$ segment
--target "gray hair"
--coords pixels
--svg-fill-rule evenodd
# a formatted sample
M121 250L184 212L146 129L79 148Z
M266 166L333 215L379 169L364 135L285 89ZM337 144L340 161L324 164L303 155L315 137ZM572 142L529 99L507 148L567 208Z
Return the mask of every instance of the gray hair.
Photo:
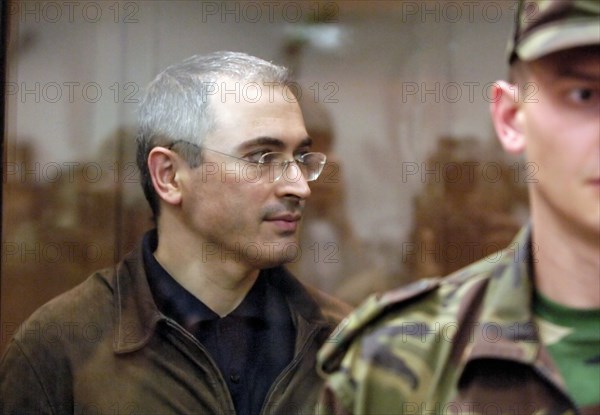
M153 147L172 145L176 142L187 142L191 144L182 155L193 169L201 164L200 150L207 134L214 130L216 125L215 117L210 105L211 100L216 98L215 88L219 88L218 82L227 79L256 83L260 82L282 86L291 85L291 80L287 68L275 65L259 58L242 53L222 51L204 55L194 55L177 64L170 66L158 75L148 86L139 108L137 143L137 163L140 170L140 179L145 196L149 203L155 220L159 214L159 199L152 184L147 163L148 156Z

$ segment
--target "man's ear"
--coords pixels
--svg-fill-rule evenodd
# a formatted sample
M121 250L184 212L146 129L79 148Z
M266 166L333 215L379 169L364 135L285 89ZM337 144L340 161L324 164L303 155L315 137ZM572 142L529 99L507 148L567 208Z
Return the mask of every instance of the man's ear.
M493 123L498 137L504 149L509 153L518 154L524 151L525 147L525 138L522 129L522 119L521 106L519 103L519 90L517 86L504 81L496 81L493 86L493 100L490 105L490 109Z
M167 203L173 205L177 205L181 203L181 184L179 180L178 170L181 166L181 159L172 151L163 147L154 147L149 153L147 162L154 189L161 199Z

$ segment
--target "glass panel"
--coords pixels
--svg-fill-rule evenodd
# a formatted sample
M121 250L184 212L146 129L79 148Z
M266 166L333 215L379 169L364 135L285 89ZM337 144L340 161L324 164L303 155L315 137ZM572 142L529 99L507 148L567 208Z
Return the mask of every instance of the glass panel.
M315 140L314 150L328 153L328 162L320 179L312 184L312 197L306 208L301 249L290 267L301 279L356 304L372 291L391 288L421 277L447 273L506 244L527 215L524 187L536 172L531 167L505 157L495 141L488 112L491 83L506 75L506 58L502 55L514 15L513 2L357 1L209 2L183 1L101 1L67 2L15 1L10 3L10 36L7 90L8 119L5 164L1 295L2 347L21 323L38 306L85 279L94 270L111 266L136 244L143 232L151 227L150 214L138 183L134 146L136 107L145 85L165 67L193 54L225 49L242 51L293 67L309 133ZM241 99L256 91L238 90Z

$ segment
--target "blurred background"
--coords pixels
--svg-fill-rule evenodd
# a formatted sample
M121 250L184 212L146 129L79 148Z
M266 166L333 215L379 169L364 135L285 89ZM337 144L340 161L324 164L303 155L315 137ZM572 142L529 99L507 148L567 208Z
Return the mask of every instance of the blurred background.
M396 287L421 278L448 273L506 246L527 218L525 186L535 175L535 167L505 156L495 139L488 112L491 83L506 76L507 68L504 52L517 6L511 1L340 1L8 1L4 6L8 13L7 69L5 82L6 120L3 154L3 206L0 301L0 349L35 308L85 279L93 270L113 266L151 226L150 213L139 185L134 153L136 107L148 82L167 66L189 56L217 50L240 50L293 68L308 128L317 148L328 153L330 160L321 178L315 182L304 220L301 251L290 268L303 280L355 304L373 292Z

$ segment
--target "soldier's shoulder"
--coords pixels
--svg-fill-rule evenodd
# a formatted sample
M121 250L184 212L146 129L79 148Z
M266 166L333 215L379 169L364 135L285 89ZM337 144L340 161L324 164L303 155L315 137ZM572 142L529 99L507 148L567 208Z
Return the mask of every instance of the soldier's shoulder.
M494 273L494 269L501 264L492 264L486 261L479 261L443 278L430 278L419 280L415 282L381 294L375 294L371 296L341 322L331 335L319 353L319 369L324 373L329 373L338 369L346 351L358 339L383 330L392 326L412 330L418 329L420 322L426 323L428 320L435 319L443 313L451 313L456 310L465 297L477 287L484 285ZM410 328L408 323L413 324Z
M437 289L442 281L439 277L421 280L400 288L381 294L373 294L351 313L343 319L328 339L320 351L318 358L320 370L325 373L335 370L339 365L344 353L352 342L370 328L374 328L378 321L402 304L417 299Z

